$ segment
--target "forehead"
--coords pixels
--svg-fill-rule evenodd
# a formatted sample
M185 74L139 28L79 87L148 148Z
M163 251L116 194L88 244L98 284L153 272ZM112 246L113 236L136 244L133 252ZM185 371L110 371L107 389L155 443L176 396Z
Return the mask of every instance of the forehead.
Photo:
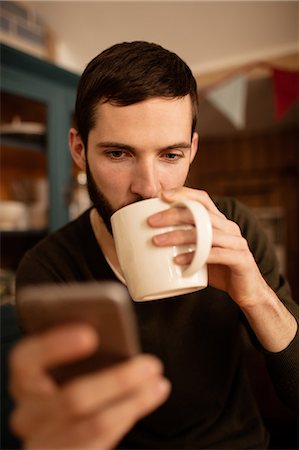
M118 129L127 132L130 128L136 131L146 129L148 130L153 129L157 133L162 132L171 128L173 132L177 129L186 131L190 133L192 122L192 105L190 95L184 97L171 99L158 97L153 98L126 106L121 106L110 103L99 103L96 108L95 113L95 129L102 132L114 132Z

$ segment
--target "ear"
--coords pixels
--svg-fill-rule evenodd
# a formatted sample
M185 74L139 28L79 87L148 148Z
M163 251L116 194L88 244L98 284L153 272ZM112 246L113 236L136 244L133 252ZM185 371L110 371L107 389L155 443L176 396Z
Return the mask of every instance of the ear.
M72 157L77 166L83 171L85 171L86 165L86 157L85 148L81 138L78 132L75 128L71 128L69 132L69 146Z
M192 163L194 159L198 149L199 136L197 132L194 132L192 138L191 146L190 157L190 164Z

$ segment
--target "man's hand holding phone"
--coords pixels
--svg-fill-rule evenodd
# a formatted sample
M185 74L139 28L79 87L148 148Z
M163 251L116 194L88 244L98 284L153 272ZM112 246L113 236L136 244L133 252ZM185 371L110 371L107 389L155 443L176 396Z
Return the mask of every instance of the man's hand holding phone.
M85 286L73 286L73 291L69 286L28 290L20 296L18 305L20 317L25 329L33 333L16 346L11 355L10 365L11 373L11 392L16 403L16 408L11 418L11 425L14 432L21 438L26 449L85 449L99 449L103 450L113 448L139 419L148 414L165 401L170 391L170 384L163 376L163 368L161 362L153 356L138 353L138 341L134 324L134 317L126 301L122 301L120 291L114 296L115 286L98 286L85 284ZM97 362L102 356L105 361L104 366L97 367ZM85 299L80 297L80 289L85 290ZM98 297L100 287L105 295ZM38 292L45 294L38 297ZM108 321L110 326L104 327Z
M23 441L25 448L30 449L96 449L108 449L114 447L138 420L158 407L167 397L170 389L169 382L162 376L162 365L155 357L148 355L138 355L127 361L99 371L76 378L62 385L57 385L47 369L58 364L87 356L98 346L97 335L90 326L77 324L79 325L67 325L45 332L38 336L28 337L14 349L11 358L11 390L16 402L16 408L11 421L13 430Z

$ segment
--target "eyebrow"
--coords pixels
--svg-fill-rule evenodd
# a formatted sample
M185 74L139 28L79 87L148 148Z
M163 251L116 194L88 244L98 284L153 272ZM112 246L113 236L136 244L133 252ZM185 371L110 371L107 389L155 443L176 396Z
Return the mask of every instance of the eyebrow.
M123 143L117 142L103 141L105 142L98 142L95 147L102 148L111 148L130 151L133 152L136 150L134 147ZM191 147L191 143L184 142L181 142L173 144L163 147L158 150L162 151L180 149L190 149Z

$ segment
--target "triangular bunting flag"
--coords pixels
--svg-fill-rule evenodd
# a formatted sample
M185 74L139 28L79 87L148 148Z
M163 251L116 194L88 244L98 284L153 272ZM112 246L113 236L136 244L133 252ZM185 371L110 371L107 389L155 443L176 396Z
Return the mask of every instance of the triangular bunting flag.
M228 118L236 128L242 128L245 126L247 93L247 77L240 75L242 76L237 76L219 87L213 88L207 95L208 100Z
M277 118L281 119L295 102L299 99L299 71L289 71L278 69L273 69L272 73L273 77L273 81L275 104L275 109Z

